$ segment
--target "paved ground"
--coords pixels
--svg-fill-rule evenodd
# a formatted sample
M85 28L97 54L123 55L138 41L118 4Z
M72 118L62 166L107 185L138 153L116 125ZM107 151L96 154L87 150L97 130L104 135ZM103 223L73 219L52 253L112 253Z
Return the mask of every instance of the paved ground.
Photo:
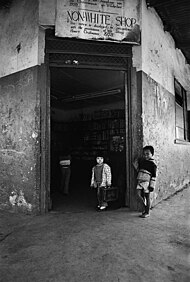
M94 209L58 210L42 216L17 215L1 211L0 216L1 221L0 242L0 282L7 282L37 281L68 282L156 282L173 281L190 282L190 219L189 215L190 189L188 188L158 205L152 210L150 218L145 219L139 218L139 213L129 211L125 208L98 213Z

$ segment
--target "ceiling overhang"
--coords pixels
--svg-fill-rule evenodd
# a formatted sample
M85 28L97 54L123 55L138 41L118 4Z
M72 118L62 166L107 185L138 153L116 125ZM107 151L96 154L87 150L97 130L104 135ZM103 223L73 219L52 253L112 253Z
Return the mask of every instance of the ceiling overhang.
M11 4L12 4L13 0L0 0L0 9L9 8L10 8Z

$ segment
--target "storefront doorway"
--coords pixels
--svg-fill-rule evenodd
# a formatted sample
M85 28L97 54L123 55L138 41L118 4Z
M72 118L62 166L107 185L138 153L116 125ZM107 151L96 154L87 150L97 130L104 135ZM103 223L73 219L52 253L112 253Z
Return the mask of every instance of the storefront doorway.
M50 87L50 150L51 154L50 159L50 187L51 209L61 211L69 211L94 210L96 205L96 200L95 191L90 188L90 183L92 167L95 163L95 157L100 151L104 155L105 161L111 166L114 185L120 185L120 196L118 201L110 202L110 208L116 208L129 204L126 167L128 150L128 130L126 125L128 117L128 99L126 98L128 94L128 63L130 56L129 47L115 44L104 44L97 42L90 42L74 40L56 40L51 38L47 40L46 49L49 61ZM65 149L69 149L72 158L71 163L71 175L68 196L63 195L60 185L61 183L61 175L59 161L59 156ZM118 152L120 148L123 152Z
M92 166L95 164L95 156L100 153L105 156L105 161L111 166L112 170L114 184L117 185L119 180L114 178L119 177L120 169L123 174L123 191L125 186L124 162L125 154L125 82L125 71L70 68L59 68L53 67L50 69L51 85L51 183L51 192L54 208L71 203L78 206L82 205L88 207L95 205L95 198L94 191L90 191L90 182ZM59 158L61 154L65 149L69 150L72 157L71 166L71 173L69 195L66 197L61 189L61 176L59 162ZM118 160L117 164L112 161L114 153L115 159L118 151ZM121 155L120 148L123 148L122 152L123 156L119 157Z

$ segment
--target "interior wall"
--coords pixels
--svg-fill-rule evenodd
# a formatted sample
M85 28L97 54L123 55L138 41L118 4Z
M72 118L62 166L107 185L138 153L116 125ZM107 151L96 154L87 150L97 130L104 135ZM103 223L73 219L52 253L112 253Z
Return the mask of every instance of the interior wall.
M51 129L52 149L58 151L56 150L60 150L64 142L65 146L67 146L71 146L71 150L76 150L77 147L81 147L81 144L75 144L74 148L73 149L70 143L70 145L68 145L68 141L67 138L64 138L64 134L68 134L62 131L63 129L61 128L65 128L64 124L69 123L71 123L71 128L70 130L72 131L73 122L80 122L79 127L81 126L81 122L89 121L89 122L94 120L100 123L101 123L101 117L107 116L109 120L110 118L110 113L108 113L112 110L123 110L125 109L125 105L124 100L116 103L112 102L103 104L96 106L91 105L91 106L74 110L67 110L51 108L51 122L52 120ZM78 132L74 139L77 140L79 132ZM97 115L100 118L96 119ZM101 130L104 132L105 128ZM74 132L74 130L72 134L73 136ZM76 143L77 141L73 142ZM68 126L65 127L68 128ZM73 129L76 130L76 128ZM58 130L57 128L58 125Z
M72 169L71 186L74 187L80 183L80 189L90 186L91 172L92 167L95 163L95 156L97 149L104 150L104 152L109 158L109 149L111 138L105 137L107 134L107 130L111 131L110 125L112 121L109 114L110 110L124 109L124 100L116 103L113 102L101 104L98 106L91 106L74 110L66 110L68 111L52 109L51 119L55 122L55 125L52 121L51 132L52 141L51 146L52 155L51 160L51 188L53 192L59 189L58 185L60 177L58 163L58 156L65 147L69 147L72 153ZM94 134L92 137L92 130L97 128L97 124L99 129L95 134L99 135L97 142ZM106 121L100 118L104 117L105 111L107 111L109 126ZM66 126L66 129L70 132L64 131L64 123L68 123L71 122L70 127ZM96 114L101 117L98 119L92 120ZM74 121L80 121L75 125ZM75 129L77 125L79 129ZM60 125L57 128L57 123ZM105 127L106 124L108 128ZM108 161L106 157L106 162Z
M38 69L35 67L0 79L0 117L1 123L0 146L0 208L11 209L16 211L21 210L25 212L31 212L38 213L39 209L40 162L40 95L37 89Z

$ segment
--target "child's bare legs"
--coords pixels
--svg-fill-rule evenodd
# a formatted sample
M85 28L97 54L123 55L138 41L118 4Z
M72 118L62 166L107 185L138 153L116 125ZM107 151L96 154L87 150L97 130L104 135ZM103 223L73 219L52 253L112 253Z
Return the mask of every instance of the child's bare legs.
M143 205L143 209L144 209L141 216L142 217L144 218L149 217L150 203L150 193L148 192L144 192L144 190L142 189L138 189L137 192L138 198L142 205Z
M149 214L150 206L150 193L148 192L143 194L145 195L144 196L146 200L145 211L146 214Z
M143 208L143 213L145 211L146 213L145 209L146 205L145 204L144 194L145 194L143 190L141 189L137 189L137 195L139 202L142 204Z

